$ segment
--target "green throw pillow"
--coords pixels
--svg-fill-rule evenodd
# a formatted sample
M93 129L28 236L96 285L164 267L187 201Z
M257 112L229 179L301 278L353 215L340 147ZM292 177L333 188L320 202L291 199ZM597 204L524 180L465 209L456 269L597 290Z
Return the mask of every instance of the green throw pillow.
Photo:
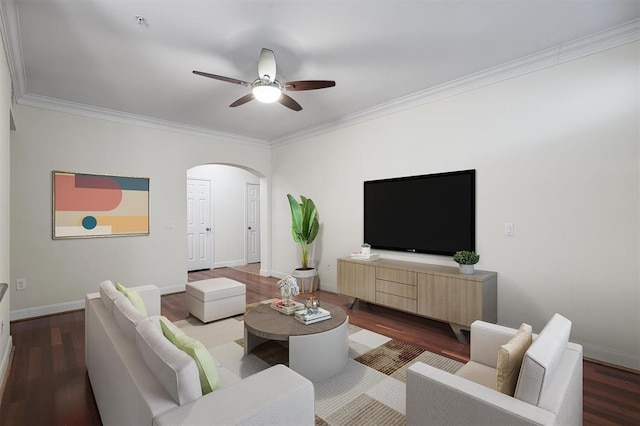
M159 320L160 325L164 336L173 344L181 350L181 345L182 346L178 337L185 334L181 330L167 326L163 320Z
M115 285L116 289L122 293L126 296L127 294L127 290L129 290L118 282L116 282Z
M215 362L213 358L204 345L197 340L190 337L169 327L161 320L159 320L164 336L177 347L193 358L197 366L198 370L202 393L204 395L220 388L220 382Z
M135 308L139 310L143 315L148 316L147 312L146 307L143 300L140 295L136 291L129 289L122 285L118 282L116 282L115 286L117 290L124 294L129 300Z

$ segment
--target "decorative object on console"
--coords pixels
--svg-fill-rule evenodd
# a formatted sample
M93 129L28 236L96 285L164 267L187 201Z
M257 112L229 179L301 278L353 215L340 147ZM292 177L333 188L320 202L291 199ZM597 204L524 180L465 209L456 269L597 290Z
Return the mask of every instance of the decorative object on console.
M292 236L295 242L300 244L302 253L301 267L294 271L293 276L301 279L301 293L310 292L317 290L317 270L312 266L310 266L309 249L309 245L313 243L318 234L319 228L319 224L317 208L312 200L304 196L300 196L301 202L299 203L291 194L287 194L291 210L292 224Z
M459 264L459 269L460 273L465 274L474 274L474 265L478 263L480 256L474 252L470 251L463 250L461 251L457 251L454 255L453 260Z
M371 251L371 245L367 243L363 243L361 246L361 254L365 256L369 256L371 254L370 249Z
M350 256L352 259L370 261L377 260L381 257L379 257L379 253L370 253L366 255L362 253L351 253Z

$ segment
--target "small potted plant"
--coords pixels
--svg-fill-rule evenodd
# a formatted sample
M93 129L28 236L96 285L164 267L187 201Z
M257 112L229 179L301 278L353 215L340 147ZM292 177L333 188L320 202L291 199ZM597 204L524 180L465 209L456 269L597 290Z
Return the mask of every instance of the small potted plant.
M371 245L367 243L363 243L361 246L361 253L364 255L369 256L370 254Z
M474 274L474 265L478 263L480 256L472 251L468 251L464 250L462 251L457 251L454 255L453 260L459 264L459 269L460 273L465 274Z

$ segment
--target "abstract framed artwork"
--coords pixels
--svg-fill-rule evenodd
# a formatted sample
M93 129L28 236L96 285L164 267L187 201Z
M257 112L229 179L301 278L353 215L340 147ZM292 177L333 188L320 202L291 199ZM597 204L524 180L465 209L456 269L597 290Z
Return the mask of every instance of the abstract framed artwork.
M53 208L53 239L131 236L149 235L149 178L91 174L57 171L52 171Z

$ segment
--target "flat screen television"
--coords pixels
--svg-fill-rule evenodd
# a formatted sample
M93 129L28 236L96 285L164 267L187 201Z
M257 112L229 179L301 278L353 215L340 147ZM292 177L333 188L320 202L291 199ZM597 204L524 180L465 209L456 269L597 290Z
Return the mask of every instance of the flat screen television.
M364 240L374 248L397 251L434 254L439 255L451 255L460 250L475 250L475 169L451 172L368 181L364 181Z

